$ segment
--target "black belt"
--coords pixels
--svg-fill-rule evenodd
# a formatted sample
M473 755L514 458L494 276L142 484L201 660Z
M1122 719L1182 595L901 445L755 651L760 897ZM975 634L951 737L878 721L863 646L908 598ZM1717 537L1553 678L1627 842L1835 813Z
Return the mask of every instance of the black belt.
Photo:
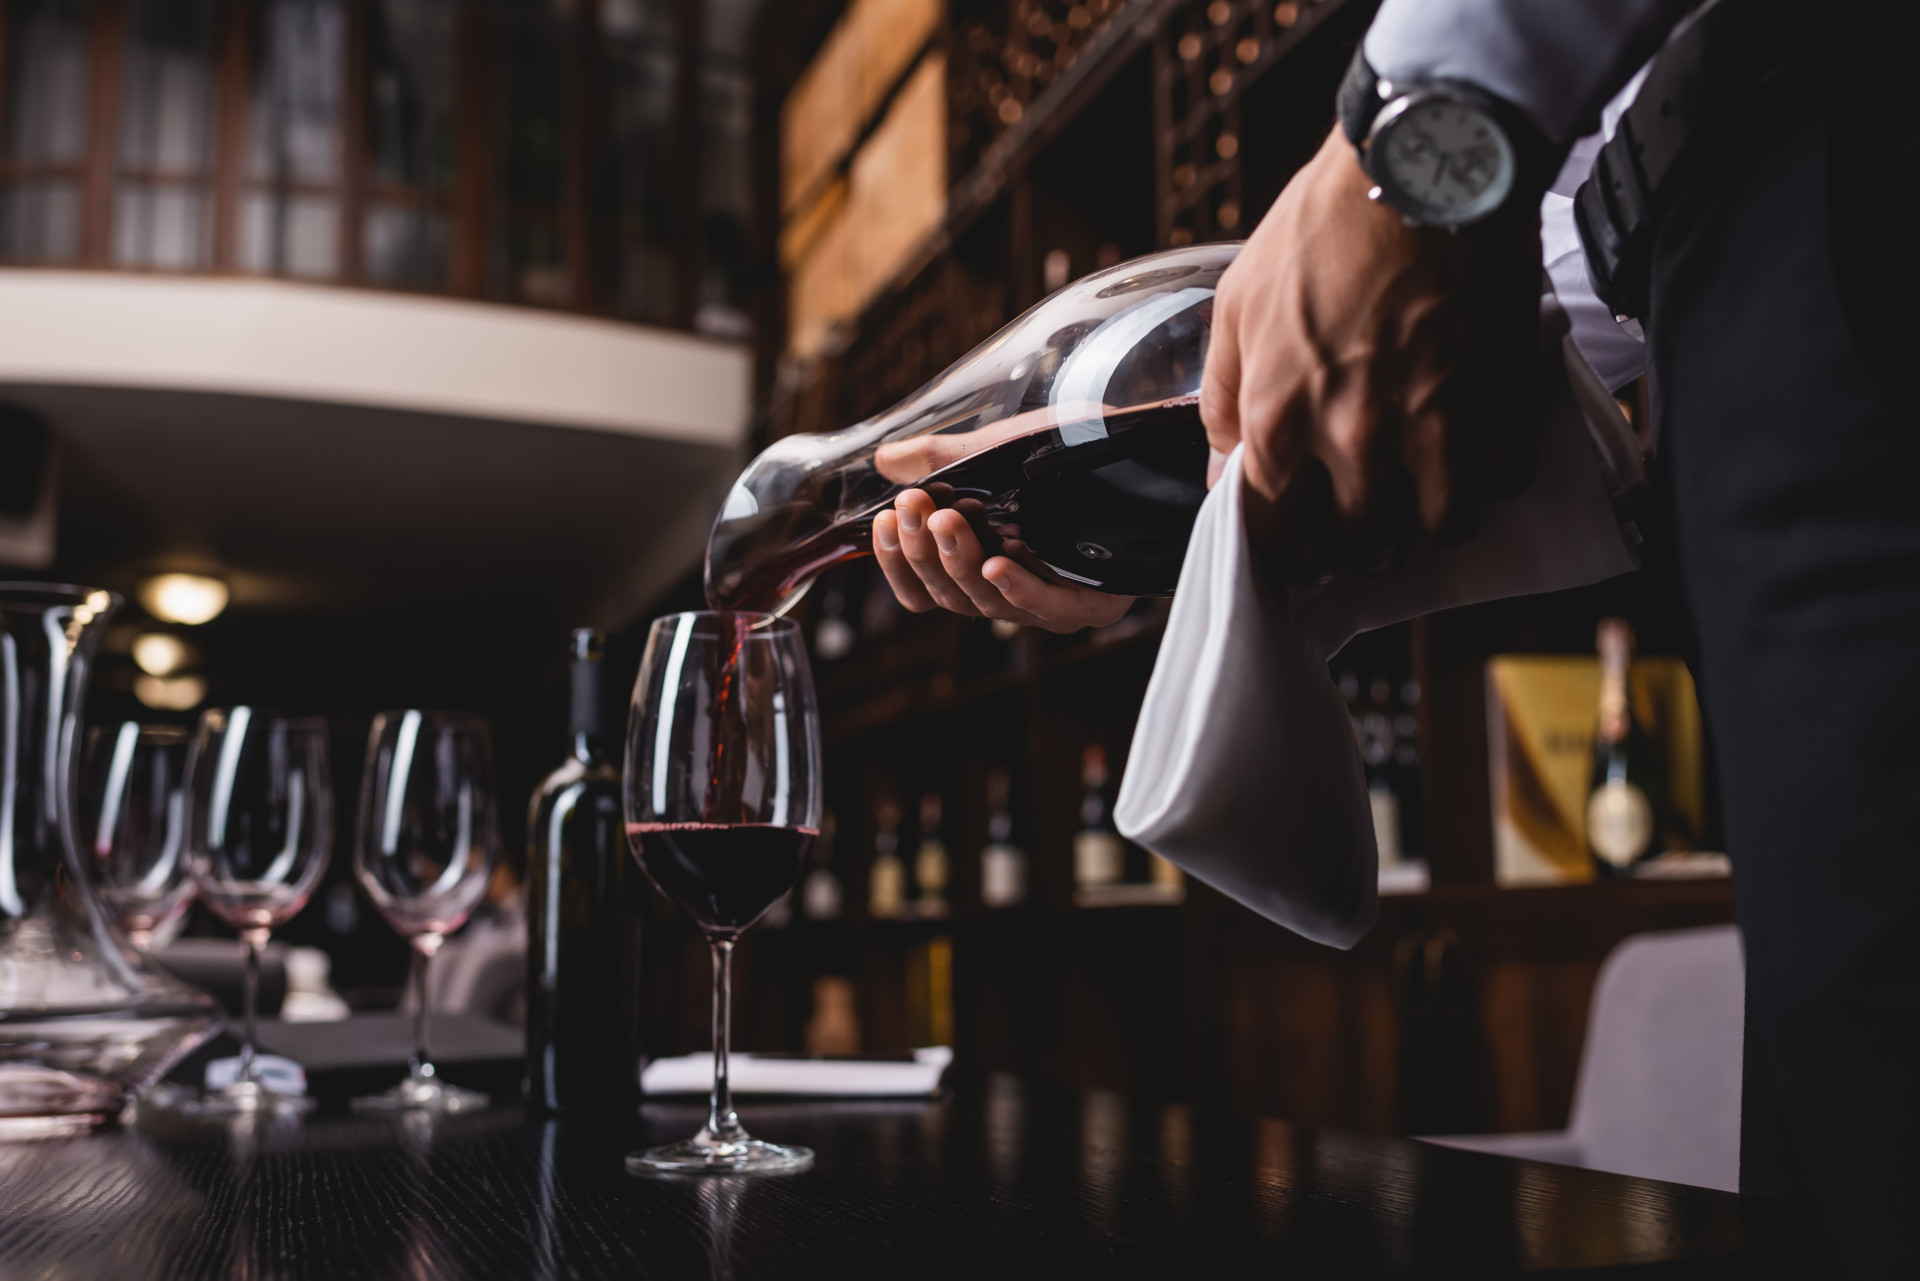
M1751 114L1759 97L1791 68L1808 64L1828 33L1869 6L1857 3L1837 6L1818 20L1807 18L1805 9L1775 0L1710 0L1657 54L1641 89L1575 196L1575 215L1595 293L1619 317L1643 318L1648 310L1653 245L1658 226L1705 151L1730 138Z

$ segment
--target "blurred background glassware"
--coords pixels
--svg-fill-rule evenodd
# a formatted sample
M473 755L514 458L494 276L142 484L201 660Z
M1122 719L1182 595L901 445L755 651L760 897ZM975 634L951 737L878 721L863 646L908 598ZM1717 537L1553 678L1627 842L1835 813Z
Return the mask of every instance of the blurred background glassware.
M85 874L72 808L80 718L98 634L120 600L98 589L39 583L0 583L0 859L0 1139L81 1131L112 1117L220 1025L214 1000L149 963L123 936Z
M320 718L291 717L245 706L203 712L189 759L189 844L194 879L205 906L238 931L247 951L243 995L244 1035L236 1081L187 1104L187 1110L204 1115L306 1110L311 1101L270 1090L257 1071L255 1045L260 953L274 929L292 919L308 901L325 870L330 855L334 822L326 721Z
M82 848L98 894L135 947L146 953L165 945L178 932L196 890L188 854L186 769L193 736L181 727L125 721L89 730L82 766L78 813Z
M676 614L654 621L633 696L623 780L624 808L632 850L654 885L705 932L712 948L714 1084L707 1123L689 1140L630 1154L628 1172L647 1175L792 1173L812 1166L813 1151L751 1138L732 1109L728 1071L731 955L737 938L793 887L819 829L822 811L820 724L805 644L798 624L758 612Z
M492 872L497 847L495 785L489 733L484 719L463 713L411 709L378 714L371 728L361 791L354 872L384 918L411 943L414 951L412 983L415 1005L415 1046L407 1079L382 1094L353 1100L357 1109L462 1112L486 1107L487 1095L443 1083L431 1061L429 965L448 934L460 928L483 895Z

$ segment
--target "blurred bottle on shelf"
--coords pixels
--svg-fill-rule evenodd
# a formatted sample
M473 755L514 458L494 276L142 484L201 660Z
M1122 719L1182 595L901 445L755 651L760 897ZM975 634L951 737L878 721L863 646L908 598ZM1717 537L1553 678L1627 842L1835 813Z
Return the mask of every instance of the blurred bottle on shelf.
M1108 792L1108 769L1105 748L1098 744L1089 744L1083 749L1081 777L1083 790L1079 826L1074 837L1074 879L1077 892L1115 884L1123 878L1125 861L1124 844L1113 822L1111 797Z
M834 812L828 809L823 812L818 835L810 852L811 868L801 886L801 907L804 915L813 920L831 920L839 918L843 910L844 896L842 884L834 869L834 839L836 828Z
M814 628L814 655L822 662L831 663L845 657L854 647L858 634L852 622L847 618L848 607L847 593L837 584L822 592L819 617Z
M1425 850L1424 827L1424 798L1421 785L1419 720L1422 691L1419 679L1409 676L1399 684L1399 703L1393 723L1395 736L1394 757L1394 776L1400 823L1400 847L1404 857L1420 856Z
M1396 744L1395 721L1391 704L1391 682L1381 675L1368 681L1366 706L1358 715L1361 755L1366 774L1373 825L1380 864L1385 867L1397 864L1402 860L1400 799L1395 788L1394 763Z
M570 756L535 789L529 814L526 1028L526 1098L534 1112L561 1114L605 1107L628 1108L638 1103L640 992L638 871L628 851L622 812L620 771L604 751L600 634L586 628L572 633L570 685Z
M1635 714L1630 689L1634 639L1630 625L1621 618L1602 619L1595 635L1602 673L1589 796L1585 811L1586 838L1597 876L1604 878L1626 875L1637 864L1662 852L1667 802L1667 771L1659 747Z
M923 795L919 812L919 842L914 859L913 874L917 892L912 904L912 914L919 917L934 918L946 916L948 909L947 890L950 878L950 855L942 833L943 801L938 793L930 792Z
M1011 777L1006 769L995 769L988 777L988 840L981 853L981 896L983 905L989 908L1008 908L1024 903L1027 895L1027 860L1024 851L1013 843L1013 823L1011 809Z
M879 809L874 857L869 870L868 897L868 914L875 919L896 919L902 914L905 898L905 869L898 852L901 815L898 806L889 800L882 803Z
M861 1036L856 1009L856 993L852 979L837 975L824 975L815 979L813 987L813 1012L803 1034L807 1053L816 1056L851 1056L859 1053Z

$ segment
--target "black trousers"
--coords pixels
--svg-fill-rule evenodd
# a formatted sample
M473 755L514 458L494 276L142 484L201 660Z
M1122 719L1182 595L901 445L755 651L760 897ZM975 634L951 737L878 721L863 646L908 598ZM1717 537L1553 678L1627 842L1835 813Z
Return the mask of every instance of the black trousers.
M1836 258L1834 229L1873 224L1834 204L1833 150L1837 94L1811 89L1788 96L1718 168L1698 177L1660 235L1649 327L1651 387L1671 467L1681 568L1700 643L1700 684L1716 750L1737 907L1747 946L1749 995L1741 1184L1750 1193L1812 1196L1848 1277L1920 1277L1920 435L1888 381L1920 376L1920 351L1908 351L1905 371L1872 358L1889 347L1870 310L1850 306L1864 291L1835 266L1876 262L1874 247L1844 240ZM1898 222L1920 232L1920 210L1907 208ZM1887 271L1909 251L1896 245L1880 260ZM1920 305L1920 281L1910 281L1903 296Z

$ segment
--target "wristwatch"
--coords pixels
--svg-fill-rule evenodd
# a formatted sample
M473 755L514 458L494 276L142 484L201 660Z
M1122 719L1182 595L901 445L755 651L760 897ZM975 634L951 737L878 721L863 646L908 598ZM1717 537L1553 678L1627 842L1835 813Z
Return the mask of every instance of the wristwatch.
M1479 222L1505 206L1518 190L1536 200L1555 174L1563 149L1549 143L1522 111L1477 87L1457 80L1400 86L1376 74L1362 51L1357 52L1339 92L1338 110L1342 127L1374 185L1368 195L1399 211L1409 224L1453 229Z

